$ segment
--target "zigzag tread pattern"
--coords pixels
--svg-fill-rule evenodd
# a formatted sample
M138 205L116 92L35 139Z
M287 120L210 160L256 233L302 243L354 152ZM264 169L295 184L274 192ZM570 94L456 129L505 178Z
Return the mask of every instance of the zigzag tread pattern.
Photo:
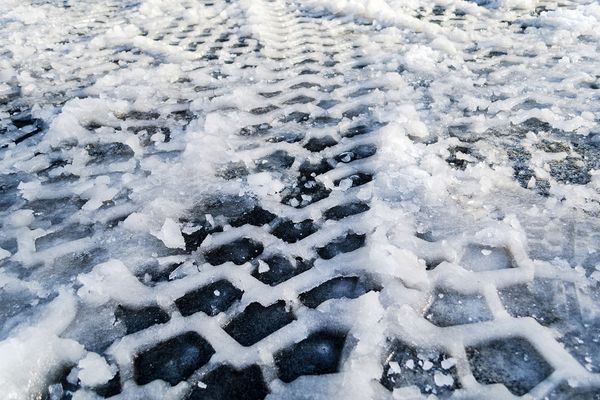
M11 254L0 263L19 290L3 291L0 298L11 306L2 312L2 339L39 308L71 303L72 316L55 330L57 340L73 340L86 349L78 356L49 363L37 391L39 399L130 398L216 399L445 398L596 398L600 387L599 318L585 314L599 300L589 295L586 275L533 257L521 238L527 233L536 252L549 252L542 219L523 230L510 216L448 231L436 217L454 222L452 206L440 207L401 185L412 170L401 166L394 153L436 144L404 137L411 147L393 136L406 103L424 99L418 82L409 82L396 57L404 42L398 33L359 19L283 0L229 1L179 1L156 12L117 1L84 18L75 4L69 13L76 22L68 38L87 35L97 38L77 48L75 69L68 59L36 75L40 92L26 96L14 85L1 96L11 124L2 127L2 152L17 167L1 177L3 229L0 246ZM110 372L101 382L86 378L84 356L96 363ZM473 158L455 156L471 150L458 147L442 162L459 169ZM42 102L58 112L49 125L31 104ZM435 21L447 11L438 5L418 17ZM443 23L461 24L465 15L457 12ZM565 257L567 244L559 243L552 254ZM105 28L97 21L109 21L120 30Z

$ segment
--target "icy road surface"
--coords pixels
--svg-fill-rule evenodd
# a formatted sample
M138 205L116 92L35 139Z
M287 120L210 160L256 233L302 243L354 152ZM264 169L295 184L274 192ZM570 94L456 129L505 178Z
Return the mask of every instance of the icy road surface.
M455 0L239 0L1 0L0 7L0 397L4 399L307 399L600 399L600 4L589 1L482 0L475 2Z

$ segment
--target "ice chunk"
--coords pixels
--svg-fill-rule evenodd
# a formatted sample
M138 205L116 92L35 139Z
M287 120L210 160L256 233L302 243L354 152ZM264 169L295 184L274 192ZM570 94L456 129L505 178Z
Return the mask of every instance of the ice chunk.
M178 248L185 249L185 241L178 224L170 218L166 218L162 227L160 231L152 234L159 239L164 243L166 247L171 248Z
M454 380L452 376L443 374L444 373L438 372L436 371L434 375L434 381L437 386L453 386L454 382Z
M99 305L103 304L112 299L132 305L142 305L148 299L153 298L150 289L142 284L128 269L120 260L113 259L101 264L95 266L91 272L86 274L80 274L77 279L84 285L76 292L80 297L91 303Z
M117 369L115 365L109 365L103 357L96 353L91 352L86 355L86 357L79 361L78 365L79 371L78 376L81 383L87 386L98 386L106 383L115 376Z
M11 256L11 253L8 251L0 247L0 260L2 260Z

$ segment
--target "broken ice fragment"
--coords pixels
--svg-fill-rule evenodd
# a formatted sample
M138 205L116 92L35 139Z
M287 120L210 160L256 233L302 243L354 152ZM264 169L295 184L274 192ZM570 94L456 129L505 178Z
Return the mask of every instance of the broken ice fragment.
M89 352L86 357L79 361L78 367L80 368L78 375L80 382L86 386L96 386L101 385L109 381L116 373L116 367L107 363L105 359L96 353Z
M177 223L173 220L167 217L160 231L152 234L164 243L166 247L171 248L178 248L185 249L185 241L181 233L181 231Z
M449 358L442 360L441 364L442 368L446 370L456 365L456 359L454 358Z
M446 375L440 372L435 372L434 377L434 381L437 386L451 386L454 384L454 380L451 375Z

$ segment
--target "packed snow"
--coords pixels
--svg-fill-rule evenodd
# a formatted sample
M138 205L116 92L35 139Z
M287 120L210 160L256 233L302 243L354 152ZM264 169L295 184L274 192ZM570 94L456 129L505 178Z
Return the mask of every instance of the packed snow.
M600 4L592 1L465 0L241 0L237 1L155 0L5 0L0 5L0 391L5 399L55 399L373 399L470 398L595 399L600 389L600 32Z

